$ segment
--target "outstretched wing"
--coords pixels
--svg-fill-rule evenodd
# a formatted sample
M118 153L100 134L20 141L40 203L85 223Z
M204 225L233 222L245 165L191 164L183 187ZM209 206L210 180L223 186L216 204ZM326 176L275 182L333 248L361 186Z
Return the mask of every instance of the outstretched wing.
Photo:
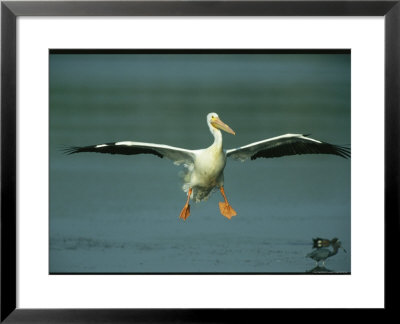
M64 149L64 152L68 154L72 154L84 152L90 152L114 154L132 155L141 154L152 154L162 158L166 158L172 160L176 164L186 163L191 165L194 161L195 157L194 151L184 149L160 144L126 141L102 144L79 147L71 147Z
M281 157L282 156L304 154L331 154L340 156L344 158L350 158L350 149L342 146L334 145L307 137L307 135L295 134L288 134L276 137L257 142L244 146L226 151L227 156L237 160L244 161L250 158L252 160L262 157L265 158Z

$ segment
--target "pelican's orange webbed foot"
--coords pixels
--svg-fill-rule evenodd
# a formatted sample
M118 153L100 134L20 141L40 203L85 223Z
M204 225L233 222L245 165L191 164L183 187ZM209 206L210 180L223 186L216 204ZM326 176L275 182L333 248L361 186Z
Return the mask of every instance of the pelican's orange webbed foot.
M224 202L219 202L219 206L221 214L229 219L233 218L232 217L237 215L236 211L228 204L230 203Z
M224 198L225 202L219 202L219 206L221 214L229 219L233 218L232 217L237 215L236 211L229 205L231 204L229 204L224 191L224 189L221 185L220 189L221 193Z
M186 203L181 212L179 217L184 220L185 220L189 217L190 213L190 207L189 203L190 197L192 193L192 189L190 188L188 192L188 197Z
M184 220L185 220L189 217L190 213L190 205L188 204L186 204L183 208L181 212L179 217Z

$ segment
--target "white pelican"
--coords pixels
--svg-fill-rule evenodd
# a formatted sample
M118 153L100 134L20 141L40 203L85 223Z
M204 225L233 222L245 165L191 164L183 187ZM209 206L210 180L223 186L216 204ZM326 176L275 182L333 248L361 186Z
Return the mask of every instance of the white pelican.
M219 203L220 213L229 219L237 214L228 202L223 186L224 182L223 171L225 167L227 158L243 161L248 159L280 157L285 155L308 154L332 154L347 158L351 156L348 148L319 141L300 134L288 134L264 140L234 149L224 150L221 130L234 135L236 134L229 126L222 122L216 113L208 113L207 118L207 124L214 138L213 144L206 149L190 150L159 144L125 141L80 147L70 147L64 151L69 154L88 152L131 155L138 154L153 154L161 158L166 158L171 160L177 165L183 164L186 171L183 178L184 182L182 189L187 193L187 200L180 214L181 219L186 220L190 213L190 198L197 202L208 199L213 190L218 187L225 201Z

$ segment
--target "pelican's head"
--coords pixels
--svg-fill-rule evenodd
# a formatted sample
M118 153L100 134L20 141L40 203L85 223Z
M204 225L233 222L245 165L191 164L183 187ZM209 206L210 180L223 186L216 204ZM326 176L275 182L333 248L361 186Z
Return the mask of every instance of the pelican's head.
M209 113L207 116L207 123L212 133L214 133L214 131L219 129L229 133L235 135L235 132L227 125L220 120L218 114L214 113Z

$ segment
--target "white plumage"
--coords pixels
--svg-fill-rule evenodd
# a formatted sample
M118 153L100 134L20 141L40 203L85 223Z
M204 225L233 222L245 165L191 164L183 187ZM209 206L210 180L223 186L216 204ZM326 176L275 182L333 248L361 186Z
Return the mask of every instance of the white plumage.
M347 158L351 156L348 148L319 141L300 134L288 134L256 142L235 149L224 150L221 130L232 134L236 134L229 126L222 122L216 113L208 113L207 118L207 124L214 138L214 142L208 148L197 150L191 150L160 144L126 141L81 147L71 147L65 150L69 154L84 152L92 152L129 155L136 154L150 154L169 159L178 165L184 164L185 170L183 177L183 190L188 193L187 201L179 216L185 220L190 214L189 198L193 198L196 202L208 199L214 189L220 189L225 201L220 203L220 212L229 219L237 214L228 203L223 187L224 181L223 171L228 157L242 162L249 159L253 160L261 157L268 158L299 154L332 154Z
M207 200L213 189L216 188L222 187L224 182L223 171L226 164L226 156L222 146L222 134L213 124L226 131L235 134L227 125L223 124L215 113L212 113L207 115L207 120L210 130L214 137L214 143L209 147L205 149L193 151L195 157L192 163L188 165L188 169L186 174L184 177L184 183L183 188L185 192L188 192L191 187L193 189L192 198L197 202L204 200Z

